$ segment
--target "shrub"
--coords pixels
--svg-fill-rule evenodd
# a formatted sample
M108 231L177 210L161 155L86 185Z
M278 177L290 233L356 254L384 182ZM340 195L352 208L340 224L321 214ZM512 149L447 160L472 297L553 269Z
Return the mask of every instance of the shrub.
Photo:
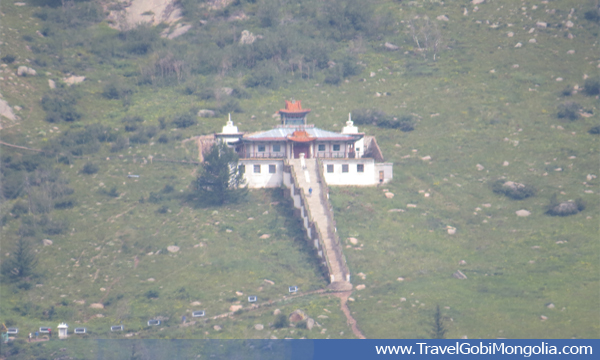
M158 120L159 124L159 128L162 130L164 130L166 127L166 121L164 117L160 117Z
M162 190L161 191L161 192L166 194L170 193L174 191L174 187L172 185L168 184L166 184Z
M116 99L121 99L131 94L132 90L116 80L112 80L104 85L102 95L104 97L111 100Z
M600 134L600 125L595 125L597 126L594 126L587 131L589 132L587 133L596 135Z
M585 210L586 206L585 202L581 199L578 199L575 201L570 200L565 202L558 202L556 199L556 194L554 194L550 200L550 202L547 208L546 214L553 216L568 216L573 215Z
M296 324L296 328L302 329L306 329L307 327L307 320L303 320L301 321Z
M18 217L21 215L27 214L29 212L29 208L27 202L23 201L19 201L15 203L11 209L11 213L16 217Z
M341 83L341 79L339 75L335 74L331 74L327 76L326 76L324 80L325 83L332 85L338 85Z
M77 93L72 90L68 91L64 89L55 89L50 93L43 96L41 102L42 107L46 112L46 116L45 120L49 122L54 123L61 121L72 122L79 120L82 116L75 108L78 98Z
M239 101L233 98L230 98L218 108L218 112L222 114L232 113L241 113L244 111L239 103Z
M117 189L117 187L112 187L109 191L103 190L103 193L108 196L113 197L119 197L120 194L119 193Z
M91 175L96 173L100 170L99 169L98 165L94 164L95 163L87 162L83 167L81 171L84 174Z
M160 202L161 200L162 202L162 195L152 192L150 192L148 200L151 203L155 203L155 204Z
M532 186L523 184L510 181L498 180L492 185L492 190L496 193L502 194L512 199L517 200L521 200L535 195L536 189Z
M276 329L285 328L289 327L289 321L288 317L284 314L278 314L273 325Z
M155 290L148 290L145 294L145 295L148 299L152 299L160 297L159 296L159 292Z
M140 132L138 132L129 137L129 143L134 144L143 144L148 143L148 139L141 130Z
M168 143L169 140L167 135L163 134L158 138L158 142L161 143L165 144Z
M584 84L584 92L588 95L593 96L600 95L600 77L587 78Z
M587 20L594 22L600 22L600 11L597 9L592 9L594 10L589 10L584 13L584 18Z
M186 128L196 124L196 120L194 116L192 114L186 113L187 114L176 115L172 122L178 128Z
M2 273L13 279L21 279L33 275L37 263L37 259L33 248L28 241L21 237L17 242L16 246L10 253L10 257L2 263Z
M128 147L129 145L129 139L125 137L119 135L114 142L111 147L111 152L117 152L122 150Z
M559 105L558 108L557 117L560 118L565 118L572 121L576 120L580 117L579 112L581 110L581 106L577 103L575 102L569 101Z
M164 214L168 212L168 206L164 205L160 207L157 211L157 213L162 214Z
M48 220L48 221L43 228L43 232L48 235L57 235L62 233L68 229L69 223L67 220Z
M55 202L54 207L56 209L67 209L71 208L75 206L75 201L71 199L67 199L63 200L60 200Z
M15 56L11 54L7 54L1 58L2 62L6 63L7 64L11 64L16 60L16 56Z

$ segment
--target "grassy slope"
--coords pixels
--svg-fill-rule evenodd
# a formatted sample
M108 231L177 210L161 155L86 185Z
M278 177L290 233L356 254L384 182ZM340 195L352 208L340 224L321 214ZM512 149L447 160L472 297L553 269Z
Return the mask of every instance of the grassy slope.
M423 62L418 55L403 54L413 46L407 34L391 35L386 40L403 46L400 52L385 52L376 44L359 55L366 66L363 83L354 78L338 87L316 86L315 82L294 80L279 91L251 91L253 99L241 101L246 113L233 116L241 130L268 128L276 122L269 116L292 96L313 109L311 120L325 129L340 129L350 109L375 106L391 113L417 113L421 119L411 134L363 126L365 133L375 134L387 160L395 162L395 182L385 187L397 195L391 201L384 198L380 189L334 189L332 196L341 237L358 237L365 249L345 251L352 273L367 273L366 281L354 277L354 284L366 283L367 289L356 293L351 309L366 337L425 337L435 304L448 307L450 337L598 337L598 211L596 194L583 194L585 176L597 170L597 139L585 133L597 120L597 115L570 123L559 122L554 116L558 95L565 85L583 84L582 75L597 73L594 57L596 45L590 23L582 20L583 5L572 1L555 2L529 11L532 21L521 14L521 2L503 2L503 9L491 2L463 17L461 7L453 5L422 7L389 3L384 6L402 21L423 13L432 18L445 13L451 20L440 25L447 47L435 62ZM87 318L95 314L87 305L122 293L124 297L101 311L106 317L85 324L104 338L107 326L125 315L134 330L152 316L169 316L173 326L192 300L199 300L210 313L224 312L236 300L234 291L253 292L272 300L284 294L288 282L313 290L324 285L301 241L292 241L298 234L287 230L267 240L258 240L260 233L273 233L273 226L296 229L282 205L271 207L271 192L253 192L251 202L261 203L260 209L245 205L212 215L214 209L192 210L175 197L165 201L172 213L158 215L158 205L136 201L170 183L178 191L190 184L193 168L165 164L141 165L142 157L149 155L194 159L194 148L173 141L167 145L142 145L121 153L122 159L104 149L90 158L102 168L93 178L77 174L85 161L79 159L72 168L63 167L81 200L77 207L63 212L75 229L72 234L56 237L53 247L39 248L45 286L15 295L3 290L2 310L28 326L38 326L40 319L18 317L11 309L22 301L40 303L43 309L68 299L63 315ZM203 103L172 88L138 88L127 111L120 102L101 99L102 83L116 70L99 65L85 74L89 80L78 86L84 96L80 106L86 113L86 122L100 121L119 128L124 114L142 114L148 123L156 124L156 119ZM46 74L38 77L17 80L31 88L4 82L3 94L11 105L21 104L23 121L9 130L14 134L30 135L31 146L40 146L55 125L42 122L43 114L36 101L47 87ZM255 323L273 322L270 310L220 323L225 331L218 333L200 326L174 332L173 337L251 337L268 335L247 330ZM516 203L491 193L489 182L501 176L535 185L540 190L536 197ZM30 56L13 28L19 30L31 10L3 4L5 44L24 58ZM562 191L562 199L585 197L589 209L571 218L551 218L542 214L551 194ZM335 298L310 298L311 316L318 316L322 307L338 313L329 320L327 336L349 336ZM573 40L566 39L564 30L554 28L527 33L538 19L555 24L565 20L571 6L577 9ZM221 130L223 119L209 119L187 130L166 131L185 137ZM175 243L183 249L176 255L141 255ZM107 189L117 185L122 197L114 200L98 193L101 181ZM596 113L597 100L578 94L573 99ZM450 277L463 259L468 263L460 268L470 278L462 282ZM3 229L3 244L11 242L14 224ZM149 290L158 290L160 299L149 300L143 295ZM515 210L530 209L530 218L516 218ZM138 182L123 179L128 172L142 175ZM107 297L100 290L120 278ZM445 225L457 227L457 235L447 235ZM276 282L276 289L263 285L264 277ZM432 75L416 75L414 64ZM135 255L141 259L137 269L131 272ZM392 208L405 208L406 213L387 213ZM559 14L551 16L544 9L558 8ZM390 92L391 96L374 97L376 92ZM502 25L492 30L485 20ZM85 298L85 307L70 303ZM431 164L418 157L432 155ZM474 165L483 164L486 170L479 172ZM417 204L417 209L406 209L407 203ZM59 132L68 129L66 124L58 124ZM551 302L557 306L551 310L543 306ZM433 194L427 200L419 190ZM155 283L140 282L153 276ZM587 183L597 192L597 182ZM245 243L245 252L235 252ZM536 35L537 44L527 43ZM201 241L206 247L192 248ZM91 257L102 255L90 265ZM58 71L48 77L58 79Z

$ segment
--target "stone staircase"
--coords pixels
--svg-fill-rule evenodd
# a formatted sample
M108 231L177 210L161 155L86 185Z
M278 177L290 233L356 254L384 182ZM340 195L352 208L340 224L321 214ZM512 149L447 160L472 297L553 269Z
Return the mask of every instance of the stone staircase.
M290 159L289 162L293 167L298 184L304 193L312 220L315 224L319 233L322 235L322 242L325 250L324 254L331 268L330 272L333 277L330 287L335 290L346 291L352 289L346 264L341 252L342 251L338 243L336 252L336 243L329 230L332 225L327 215L329 210L322 201L322 193L324 189L323 185L319 182L318 163L316 159L304 159L304 168L300 159ZM312 194L309 193L309 189L312 189Z

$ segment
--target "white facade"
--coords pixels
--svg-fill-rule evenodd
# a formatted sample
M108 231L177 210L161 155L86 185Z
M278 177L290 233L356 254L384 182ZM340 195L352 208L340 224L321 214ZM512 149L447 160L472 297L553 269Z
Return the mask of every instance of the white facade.
M324 177L327 184L333 186L371 186L388 182L393 178L391 172L392 164L376 164L372 158L362 158L360 159L322 159L323 173ZM388 172L384 171L389 168ZM379 171L383 171L382 175ZM380 165L386 165L385 167Z
M283 166L284 164L283 159L240 159L238 165L243 172L247 187L252 188L267 188L280 187L283 183Z

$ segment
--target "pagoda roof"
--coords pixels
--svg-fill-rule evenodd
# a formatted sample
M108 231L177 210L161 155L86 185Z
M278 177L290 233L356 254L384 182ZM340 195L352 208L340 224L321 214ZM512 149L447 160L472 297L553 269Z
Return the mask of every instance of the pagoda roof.
M279 113L288 114L301 115L309 113L312 109L302 109L300 100L295 101L291 101L285 100L285 109L281 109L280 108Z
M283 141L301 139L299 138L321 141L354 141L362 137L364 134L354 134L350 135L346 134L342 134L313 127L300 128L296 127L279 127L263 132L254 133L243 137L243 141ZM296 133L299 131L304 132L304 134Z

